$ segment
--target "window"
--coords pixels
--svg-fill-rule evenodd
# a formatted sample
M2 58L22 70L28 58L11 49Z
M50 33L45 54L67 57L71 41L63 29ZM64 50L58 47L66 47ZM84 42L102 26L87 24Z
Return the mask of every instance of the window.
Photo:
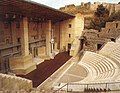
M42 27L42 22L41 24L41 29Z
M37 36L34 36L34 39L37 39Z
M18 45L17 47L17 51L21 50L20 49Z
M118 28L118 23L116 23L116 28Z
M35 35L33 35L31 36L32 40L35 40L39 38Z
M2 64L1 63L2 63L0 58L0 71L2 70Z
M17 43L20 44L21 43L20 38L17 38Z
M2 30L0 30L0 43L5 42L5 38L4 31Z
M110 30L109 28L108 32L109 34Z
M4 28L7 29L9 28L9 25L6 21L4 24Z
M41 38L45 38L46 36L47 35L43 34L42 33Z
M32 54L32 46L31 48L29 44L29 53Z
M99 34L97 34L97 37L99 37Z
M88 44L88 42L85 42L85 46L89 45Z
M34 36L34 41L36 38L36 36Z
M6 39L6 44L10 44L9 39Z
M71 34L69 34L69 38L71 38Z
M20 28L20 22L17 22L16 24L16 28Z
M71 26L73 25L69 24L69 28L73 27Z

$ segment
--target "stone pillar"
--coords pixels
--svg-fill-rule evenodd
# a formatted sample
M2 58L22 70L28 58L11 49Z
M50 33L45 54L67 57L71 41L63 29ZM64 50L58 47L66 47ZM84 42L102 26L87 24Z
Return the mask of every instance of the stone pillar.
M10 58L10 68L15 74L20 75L25 75L36 69L36 64L33 63L32 60L33 62L32 55L29 54L29 50L28 35L28 20L26 16L25 18L22 18L24 19L20 22L20 26L21 40L21 51L22 55L21 56L13 57Z
M12 32L11 30L12 34L12 44L16 44L16 31L15 26L15 22L12 22L11 24L11 28Z
M51 52L51 42L50 44L51 40L51 36L52 24L50 19L47 23L46 32L46 54L50 56Z
M28 18L26 16L24 19L23 17L23 22L22 20L20 24L21 26L21 31L20 29L21 33L21 51L23 56L25 56L29 55L29 50L28 37Z
M16 26L15 22L11 22L11 30L12 34L11 32L12 38L12 44L14 45L18 44L17 41L17 40L16 36L17 38L16 33ZM16 52L16 47L12 48L12 51L15 52Z
M54 40L53 33L54 33L52 28L51 33L51 53L53 53L54 47Z
M51 43L51 54L50 55L51 59L54 59L55 54L54 51L54 40L52 36Z
M74 31L75 34L75 38L77 36L81 36L82 34L82 32L84 28L84 18L81 14L77 14L74 16L76 16L74 20L76 21L74 22L75 28L75 33Z
M0 74L2 71L2 62L0 57L0 63L1 61L0 66Z

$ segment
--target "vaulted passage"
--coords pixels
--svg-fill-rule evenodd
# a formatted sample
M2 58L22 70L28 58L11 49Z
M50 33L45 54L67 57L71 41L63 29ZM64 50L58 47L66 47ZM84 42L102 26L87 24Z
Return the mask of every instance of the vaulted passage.
M71 58L68 54L67 52L61 52L63 53L58 53L60 54L56 55L54 59L48 60L45 61L37 66L37 69L26 75L22 75L21 77L29 79L33 81L33 87L36 87L44 81L58 69Z

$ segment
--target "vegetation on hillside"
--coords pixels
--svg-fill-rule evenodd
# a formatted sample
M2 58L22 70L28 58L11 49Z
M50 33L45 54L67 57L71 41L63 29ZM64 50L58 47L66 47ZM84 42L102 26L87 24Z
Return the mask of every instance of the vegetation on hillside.
M106 22L119 21L120 21L120 11L119 11L115 13L113 12L110 16L109 14L109 10L106 8L101 4L102 5L99 5L96 11L91 10L85 7L80 5L75 7L75 9L69 9L64 12L66 12L74 15L78 13L80 13L84 15L88 14L92 14L95 16L93 17L85 17L85 28L88 29L95 29L100 31L102 27L103 28L104 28L106 23ZM91 22L88 24L87 21ZM120 2L118 3L119 5L120 3Z
M102 4L98 6L97 10L94 14L95 18L94 16L94 19L91 21L89 29L95 29L100 31L101 28L105 27L106 22L108 21L109 15L109 11L110 10L106 9Z
M106 22L119 21L120 21L120 11L119 11L115 13L112 13L109 17L109 11L104 7L102 6L104 5L99 5L97 9L97 10L94 15L95 15L95 16L94 20L93 18L88 29L95 29L100 31L101 29L101 28L105 27Z
M120 11L119 11L115 13L112 13L108 19L108 21L120 21Z

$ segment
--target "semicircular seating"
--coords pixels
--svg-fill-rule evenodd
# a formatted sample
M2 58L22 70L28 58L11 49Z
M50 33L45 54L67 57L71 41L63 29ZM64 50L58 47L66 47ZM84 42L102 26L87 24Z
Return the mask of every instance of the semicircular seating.
M120 43L118 42L108 42L99 52L99 54L103 55L110 59L114 61L114 64L118 64L117 65L120 69ZM120 77L119 73L116 72L117 75L115 76L117 76L116 79L116 81L120 81L120 78L117 78L118 77Z
M88 66L89 66L89 68L92 70L90 70L89 69L89 73L93 74L91 75L95 77L92 77L92 81L90 78L87 77L89 77L91 76L86 77L89 79L88 80L87 82L106 82L104 81L109 80L113 78L116 74L118 68L119 68L113 61L106 57L96 53L92 52L86 51L83 57L79 63L78 64L82 65L83 63L85 67ZM93 71L94 72L94 73L91 73L94 68L95 71ZM85 79L82 81L80 82L86 81L86 79Z
M120 62L120 43L116 42L117 43L112 42L108 42L99 52L99 54L103 55L114 61L117 65L118 64L119 67L120 63L119 65Z
M100 51L96 53L88 51L84 52L84 54L81 60L77 63L76 64L81 66L85 68L87 71L88 72L86 77L80 81L72 82L75 83L84 84L88 85L89 83L89 89L96 89L100 90L99 89L103 90L106 89L106 83L114 82L118 81L116 82L120 81L120 43L116 42L115 43L113 42L108 42ZM78 86L73 84L73 86L71 83L70 88L75 91L78 90L83 90L84 88L79 86L78 84ZM110 85L109 88L114 90L116 88Z

